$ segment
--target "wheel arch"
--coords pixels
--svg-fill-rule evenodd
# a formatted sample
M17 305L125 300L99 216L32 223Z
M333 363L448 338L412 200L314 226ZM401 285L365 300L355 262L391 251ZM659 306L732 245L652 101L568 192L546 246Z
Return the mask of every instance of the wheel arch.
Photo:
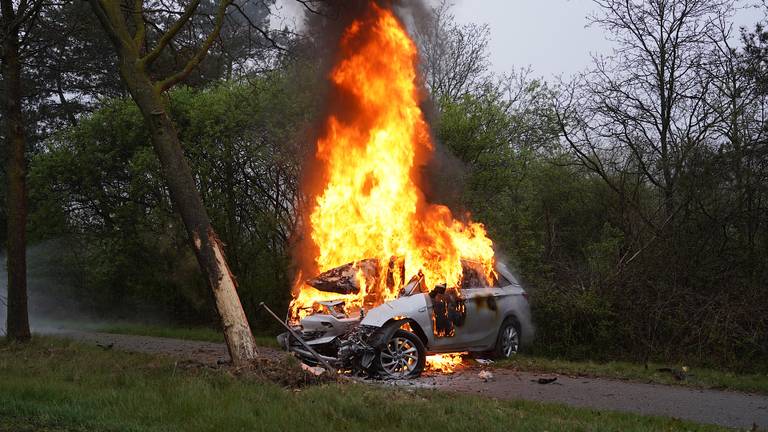
M500 332L504 324L507 320L511 320L514 322L518 332L520 333L521 341L524 330L522 326L522 321L518 317L515 311L509 311L504 317L501 321L501 323L496 330L496 338L493 340L497 340Z
M511 319L513 321L517 324L518 328L521 328L521 321L518 317L516 313L514 311L510 311L505 315L503 321L502 319L502 324L507 320Z
M428 339L426 334L416 320L408 317L402 317L398 318L393 318L387 321L373 337L370 343L377 348L390 339L395 332L406 324L408 324L413 332L421 341L425 347L428 347Z

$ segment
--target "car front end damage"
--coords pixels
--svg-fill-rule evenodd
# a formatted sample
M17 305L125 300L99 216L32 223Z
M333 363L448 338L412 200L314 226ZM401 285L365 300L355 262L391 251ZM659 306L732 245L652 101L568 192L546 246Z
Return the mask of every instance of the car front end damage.
M324 304L329 309L327 313L318 313L305 317L296 324L290 325L291 330L278 336L278 342L282 348L295 354L306 364L321 366L328 365L338 371L361 377L392 378L407 378L418 375L423 367L424 350L422 337L415 335L411 326L414 321L404 316L392 315L385 319L386 312L393 310L392 306L386 303L370 311L367 316L363 311L360 315L349 317L333 310L338 305L338 301ZM404 347L391 346L394 334L399 331L411 333L419 339L420 349L409 357L408 349L418 350L414 345L419 343L403 340ZM391 355L390 359L385 357Z
M355 376L388 379L404 379L418 377L426 366L428 352L431 365L436 358L469 352L500 357L509 357L517 353L523 333L530 329L521 325L529 315L527 295L511 273L501 265L497 265L497 273L492 284L486 284L470 264L465 264L462 286L448 289L444 283L426 288L421 274L414 276L407 284L399 285L394 298L381 302L355 303L355 293L360 291L359 275L367 271L373 274L381 274L374 260L364 260L333 269L310 280L308 284L330 294L327 298L340 297L354 300L351 304L343 300L319 300L292 314L284 322L272 313L288 331L278 337L279 345L307 364ZM388 281L391 270L387 269L378 279Z

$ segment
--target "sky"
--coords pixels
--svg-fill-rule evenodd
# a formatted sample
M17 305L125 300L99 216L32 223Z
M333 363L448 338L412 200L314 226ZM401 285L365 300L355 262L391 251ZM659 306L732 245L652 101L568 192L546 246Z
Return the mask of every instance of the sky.
M459 23L489 24L491 32L490 58L494 71L501 74L520 68L530 67L534 75L550 79L561 75L567 77L584 70L591 65L592 54L609 54L612 48L611 42L607 40L601 28L594 26L587 27L586 17L595 10L593 0L453 0L455 4L453 12ZM736 27L745 26L750 28L764 16L759 9L750 8L738 10L733 20ZM289 22L295 22L300 6L295 0L277 0L283 11L278 13Z
M491 29L491 60L495 71L501 73L517 68L531 66L535 75L547 78L561 75L566 76L580 72L591 65L593 54L609 54L613 46L598 26L587 26L587 16L596 10L592 0L455 0L454 13L458 22L488 23ZM762 18L762 12L754 8L738 10L734 17L734 25L751 27Z
M503 73L517 68L530 66L535 75L549 77L561 74L568 75L584 69L590 62L590 53L605 52L611 49L600 28L585 28L587 15L593 10L591 1L587 0L457 0L454 11L457 21L463 23L484 23L489 25L491 30L490 54L493 67L496 72Z

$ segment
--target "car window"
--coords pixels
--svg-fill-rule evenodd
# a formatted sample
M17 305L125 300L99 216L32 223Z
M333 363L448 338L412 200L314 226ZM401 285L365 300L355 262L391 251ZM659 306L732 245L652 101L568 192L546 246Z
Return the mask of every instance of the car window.
M489 286L488 285L483 274L477 269L468 266L464 266L463 271L463 276L461 284L461 289L481 288Z

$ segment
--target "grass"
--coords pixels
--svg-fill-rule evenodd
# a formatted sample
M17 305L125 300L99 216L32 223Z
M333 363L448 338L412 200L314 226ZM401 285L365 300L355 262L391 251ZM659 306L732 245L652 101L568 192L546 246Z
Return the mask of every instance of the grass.
M179 327L152 325L131 323L121 323L119 324L106 324L97 326L89 329L90 330L107 333L161 337L179 339L212 342L224 343L224 339L223 335L220 331L205 327ZM259 346L272 347L278 347L275 335L259 335L255 335L256 342Z
M651 363L647 365L625 362L612 362L600 363L588 361L584 362L569 361L539 357L520 355L513 358L497 362L495 366L505 368L513 368L524 371L554 373L579 376L598 377L664 384L682 385L700 388L721 389L768 394L768 374L738 374L726 371L703 368L689 368L685 380L678 380L671 373L658 371L659 368L670 367L677 370L681 370L683 365L666 365Z
M210 328L202 327L174 327L154 325L123 323L125 324L107 324L96 328L95 330L106 333L134 335L148 336L200 341L224 343L223 333Z
M354 431L407 430L413 429L449 431L482 430L516 431L565 430L601 431L717 431L725 429L663 418L572 408L560 405L518 401L499 401L464 395L376 387L363 384L332 384L296 390L288 390L254 379L236 378L225 372L207 369L184 369L175 367L173 360L163 357L107 351L53 338L38 337L29 345L0 344L0 431L222 431L292 430L298 432L324 430Z

